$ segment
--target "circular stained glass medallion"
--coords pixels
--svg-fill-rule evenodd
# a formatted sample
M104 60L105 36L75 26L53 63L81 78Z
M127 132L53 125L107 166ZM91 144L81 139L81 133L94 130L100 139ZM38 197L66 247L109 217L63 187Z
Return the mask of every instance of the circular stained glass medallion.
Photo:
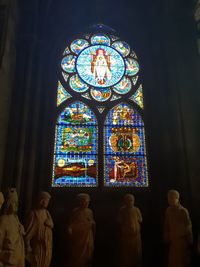
M130 48L128 44L126 42L122 41L117 41L113 43L112 46L114 48L124 56L127 56L130 52Z
M76 64L77 71L82 80L88 84L95 87L99 87L103 88L115 85L120 81L123 76L125 72L125 67L124 60L118 51L112 48L107 46L101 45L95 45L85 49L81 51L77 59Z
M103 102L104 101L108 100L110 98L111 94L111 90L108 88L104 88L100 89L98 88L94 88L92 89L91 90L91 94L93 98L97 101Z
M72 55L67 55L69 56L64 57L61 63L61 66L63 70L69 73L71 73L75 72L75 63L76 57Z
M95 34L97 35L93 35L91 38L91 42L93 45L98 44L108 45L109 47L110 43L110 40L108 36L100 34Z
M70 78L70 82L69 83L71 88L75 91L81 93L79 92L84 92L88 89L88 85L82 82L78 76L77 74L75 75L74 75Z
M137 61L132 58L128 58L127 60L126 58L126 74L132 76L138 73L139 69L139 65Z
M80 52L81 51L85 48L89 46L88 40L87 42L85 39L78 39L74 40L71 44L70 47L73 53L74 52L75 54L79 54Z
M116 93L120 94L124 94L128 93L131 89L132 84L131 83L130 79L126 77L122 77L124 78L117 84L113 87L113 89Z

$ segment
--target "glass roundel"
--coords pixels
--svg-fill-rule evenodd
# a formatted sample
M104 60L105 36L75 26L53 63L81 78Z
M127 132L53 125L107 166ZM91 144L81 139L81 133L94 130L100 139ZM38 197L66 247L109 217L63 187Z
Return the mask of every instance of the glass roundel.
M109 101L115 101L124 97L125 95L135 91L138 87L136 83L139 76L140 67L135 53L125 41L111 35L103 33L97 33L95 34L91 34L83 35L79 38L74 39L66 48L63 54L63 57L61 61L62 75L64 80L62 84L68 93L73 95L73 91L78 97L78 93L83 98L100 103L105 103Z
M108 87L114 85L120 81L123 76L125 72L125 64L123 59L119 52L112 48L107 46L101 45L94 45L83 50L79 55L77 59L76 65L77 71L79 75L82 79L84 81L88 84L92 86L99 87Z

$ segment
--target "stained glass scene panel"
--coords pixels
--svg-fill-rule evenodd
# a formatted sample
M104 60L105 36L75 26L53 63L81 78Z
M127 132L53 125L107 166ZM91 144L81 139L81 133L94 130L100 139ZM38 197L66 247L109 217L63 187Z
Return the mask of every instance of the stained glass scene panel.
M68 187L73 186L73 187L78 186L78 187L85 186L97 186L97 128L96 119L94 114L84 103L77 101L71 104L64 109L61 113L57 120L55 142L52 186L64 186Z
M104 172L105 176L104 181L105 186L123 186L144 187L148 186L148 182L147 163L146 158L145 137L144 124L142 119L139 113L134 109L128 105L123 103L114 107L108 114L105 122L104 129L104 141L105 145L104 152L104 158L105 168Z
M110 47L103 45L94 45L83 50L79 55L77 59L76 64L77 71L82 80L88 84L95 87L107 88L108 87L114 85L119 82L124 75L125 71L125 67L124 60L120 53L114 49ZM64 70L69 67L65 63L63 66Z

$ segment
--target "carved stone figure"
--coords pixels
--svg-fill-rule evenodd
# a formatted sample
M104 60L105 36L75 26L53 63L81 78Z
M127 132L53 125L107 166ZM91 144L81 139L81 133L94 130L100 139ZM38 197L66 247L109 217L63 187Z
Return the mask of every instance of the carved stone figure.
M179 192L175 190L170 190L167 195L169 207L167 208L165 216L165 221L164 238L169 247L168 258L168 267L183 267L190 266L190 247L192 244L192 226L188 210L183 207L179 202Z
M0 210L4 202L4 196L2 192L0 192Z
M52 255L52 234L53 222L50 214L47 209L51 195L47 192L40 192L39 199L37 208L31 211L27 221L26 228L25 240L26 252L26 258L30 265L34 267L49 267L51 261Z
M133 266L136 267L141 266L142 258L141 236L140 233L140 225L142 221L142 216L140 210L136 207L134 205L134 196L131 194L126 194L124 197L124 205L120 208L119 212L118 219L120 226L120 266L123 267L129 267Z
M93 214L92 210L88 208L90 198L88 194L81 193L77 195L78 205L77 207L73 209L70 219L70 222L68 226L69 242L70 251L69 256L69 267L83 267L90 266L91 263L94 246L95 224L95 222L93 218Z
M24 240L23 242L24 228L20 223L17 215L18 203L18 198L17 193L15 188L10 188L6 194L5 207L4 205L3 215L0 216L0 267L6 267L10 266L15 267L24 267L25 265Z

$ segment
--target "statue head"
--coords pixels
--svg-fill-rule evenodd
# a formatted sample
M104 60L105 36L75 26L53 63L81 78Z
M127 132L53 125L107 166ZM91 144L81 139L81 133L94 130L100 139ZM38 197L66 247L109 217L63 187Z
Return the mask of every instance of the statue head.
M124 202L127 207L132 207L134 204L135 199L133 195L131 194L126 194L124 197Z
M0 192L0 210L4 202L4 196L2 192Z
M81 193L77 195L78 204L80 208L87 208L89 204L90 200L90 196L88 194L84 193Z
M41 193L40 191L38 202L39 207L42 208L47 208L50 200L51 196L48 192L42 191Z
M17 213L18 207L18 197L17 193L16 188L8 188L5 198L4 214L12 214Z
M176 190L169 190L167 194L168 204L171 206L177 206L179 203L179 199L180 195L178 191Z

